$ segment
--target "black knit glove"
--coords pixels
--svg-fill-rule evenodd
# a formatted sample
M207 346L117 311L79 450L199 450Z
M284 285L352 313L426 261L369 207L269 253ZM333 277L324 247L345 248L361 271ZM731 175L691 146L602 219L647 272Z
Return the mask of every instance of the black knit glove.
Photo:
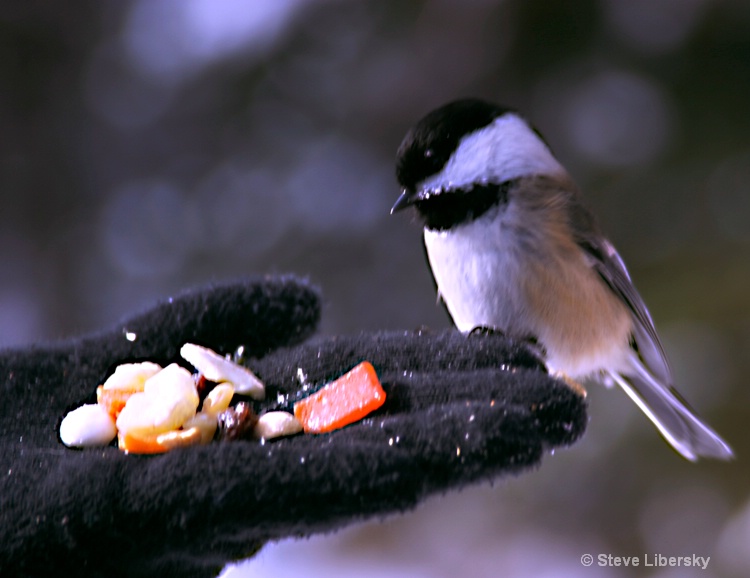
M252 555L265 541L331 530L355 521L408 509L428 495L537 466L545 450L574 442L586 429L585 401L565 385L550 378L528 349L501 336L403 332L320 338L295 347L313 333L320 316L319 298L314 288L291 278L276 278L209 288L184 294L135 317L111 331L51 346L0 351L0 576L216 576L225 563ZM329 434L296 436L266 443L250 441L216 442L153 456L126 455L113 447L82 450L67 449L58 439L59 422L69 409L92 399L94 390L115 364L144 358L165 364L178 359L179 346L188 341L205 344L224 354L244 344L251 368L267 383L269 406L276 402L275 393L298 390L297 369L301 367L312 384L334 379L364 359L374 364L388 397L383 407L358 423Z

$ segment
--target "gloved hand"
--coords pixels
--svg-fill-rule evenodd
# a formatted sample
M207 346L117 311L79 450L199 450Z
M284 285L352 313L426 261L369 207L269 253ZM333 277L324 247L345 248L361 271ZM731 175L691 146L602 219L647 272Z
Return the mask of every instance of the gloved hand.
M214 577L227 562L253 555L266 541L331 530L359 520L407 510L428 495L522 471L538 464L545 450L573 443L586 429L585 401L566 385L549 377L529 349L500 335L463 335L452 331L436 333L403 332L324 337L297 345L312 334L321 315L318 294L310 286L292 278L269 278L190 292L161 304L110 331L54 345L0 351L0 576L155 576ZM187 341L201 343L225 354L244 344L251 368L267 383L269 406L276 402L275 392L293 392L300 388L296 370L301 367L312 384L339 376L364 359L374 364L388 397L383 407L360 422L329 434L296 436L262 444L254 441L215 442L154 456L127 455L112 447L82 450L67 449L58 439L58 425L68 410L94 398L95 388L118 363L146 359L164 364L177 360L180 346Z

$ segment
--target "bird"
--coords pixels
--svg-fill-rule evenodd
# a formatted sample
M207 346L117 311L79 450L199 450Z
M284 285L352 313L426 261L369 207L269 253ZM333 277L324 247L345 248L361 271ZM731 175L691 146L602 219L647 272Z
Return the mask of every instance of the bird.
M495 331L536 344L549 372L575 380L618 384L677 452L691 462L700 458L733 459L733 450L689 405L674 386L673 374L651 316L620 255L603 233L573 180L539 131L516 110L473 97L451 101L427 114L408 130L396 154L396 178L402 190L390 213L413 207L423 224L424 247L438 294L458 331L468 334L477 330Z

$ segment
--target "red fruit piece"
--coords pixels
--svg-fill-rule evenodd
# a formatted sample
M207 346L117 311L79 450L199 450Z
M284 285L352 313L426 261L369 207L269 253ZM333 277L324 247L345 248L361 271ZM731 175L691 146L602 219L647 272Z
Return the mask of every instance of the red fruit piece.
M380 383L374 367L365 360L350 371L306 398L294 403L294 415L301 422L306 433L323 433L335 430L360 420L384 404L386 395Z

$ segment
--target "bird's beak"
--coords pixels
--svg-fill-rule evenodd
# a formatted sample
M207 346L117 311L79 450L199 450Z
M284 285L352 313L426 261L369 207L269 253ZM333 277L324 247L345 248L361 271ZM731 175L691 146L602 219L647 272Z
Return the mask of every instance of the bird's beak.
M392 214L398 211L402 210L406 208L418 200L418 196L408 189L404 189L391 209L390 213Z

